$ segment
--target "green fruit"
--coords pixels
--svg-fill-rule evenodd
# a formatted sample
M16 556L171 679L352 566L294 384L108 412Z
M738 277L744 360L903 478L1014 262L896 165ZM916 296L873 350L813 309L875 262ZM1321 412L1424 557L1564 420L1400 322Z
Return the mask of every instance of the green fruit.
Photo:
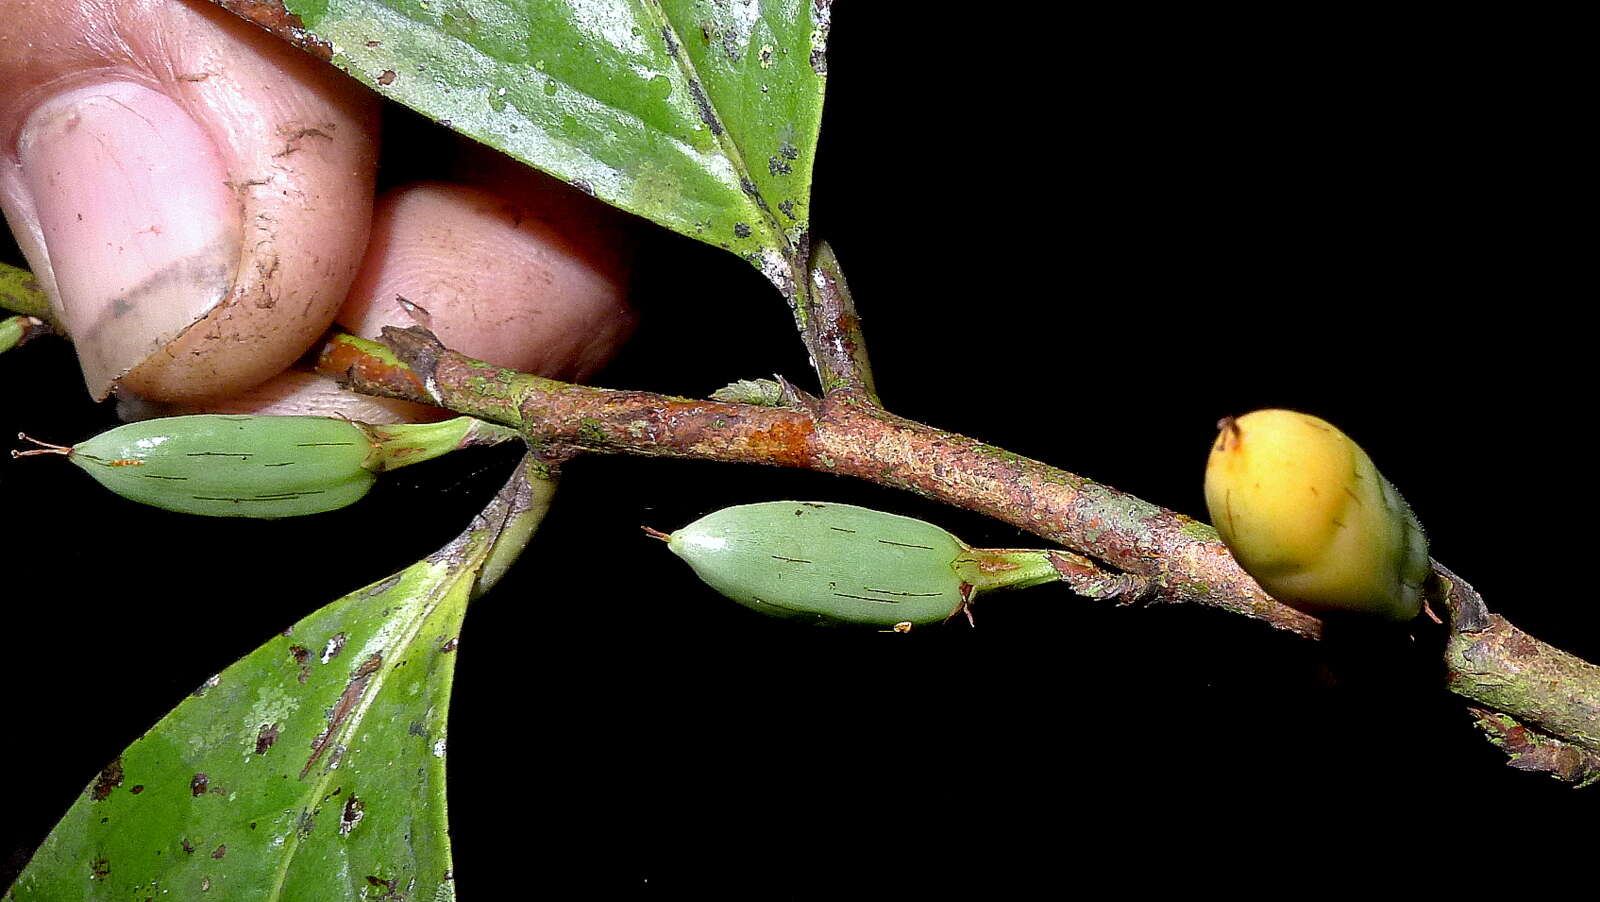
M726 596L757 611L778 616L895 627L938 622L964 610L977 591L1006 586L1032 585L1058 578L1044 552L972 549L943 529L922 521L852 505L783 501L729 507L713 513L665 537L671 550L689 563L700 578Z
M22 453L65 453L71 461L107 488L128 499L177 512L217 516L277 518L317 513L343 507L364 496L376 479L372 470L381 459L364 429L346 420L317 417L195 415L147 420L123 425L72 447Z

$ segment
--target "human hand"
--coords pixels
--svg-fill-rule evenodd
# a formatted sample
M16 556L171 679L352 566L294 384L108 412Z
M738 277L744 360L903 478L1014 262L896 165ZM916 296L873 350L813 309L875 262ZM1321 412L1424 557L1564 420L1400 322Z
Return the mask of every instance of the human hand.
M621 217L584 195L484 148L458 141L430 163L429 180L400 183L373 199L380 148L378 97L325 65L202 0L131 0L124 2L12 0L0 26L0 136L9 158L0 171L0 207L75 344L91 394L152 402L160 409L338 413L382 422L423 412L344 393L326 379L290 369L332 322L369 337L386 324L412 323L395 299L400 294L428 309L431 328L451 347L505 366L580 381L604 363L633 326L625 301L629 253Z

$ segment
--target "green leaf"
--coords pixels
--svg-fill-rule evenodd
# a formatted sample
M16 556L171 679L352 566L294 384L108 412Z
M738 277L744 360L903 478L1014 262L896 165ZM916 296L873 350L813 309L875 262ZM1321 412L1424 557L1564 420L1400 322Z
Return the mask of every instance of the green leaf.
M18 345L26 334L30 317L16 316L0 318L0 354Z
M325 42L335 65L389 97L612 203L686 235L729 249L755 264L789 294L805 242L814 154L823 94L830 0L303 0L287 4L306 26L299 31L278 21L276 29L304 46ZM220 0L240 14L263 21L258 4Z
M55 322L48 298L29 270L0 262L0 309L35 317L53 325L59 330L59 324Z
M253 902L406 899L433 901L455 899L445 802L446 720L457 638L468 603L485 568L502 568L507 546L521 546L548 502L550 482L529 483L519 474L473 528L434 555L384 580L353 593L310 615L204 684L99 774L51 833L6 896L9 900L120 900L149 898Z

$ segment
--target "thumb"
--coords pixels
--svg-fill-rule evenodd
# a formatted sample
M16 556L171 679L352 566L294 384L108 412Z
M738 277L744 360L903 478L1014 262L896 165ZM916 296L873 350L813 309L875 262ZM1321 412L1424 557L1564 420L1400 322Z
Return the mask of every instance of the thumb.
M114 4L13 0L0 23L0 82L11 88L0 102L0 207L77 347L85 379L97 399L118 388L153 400L191 401L228 396L258 383L287 366L329 325L352 279L368 234L375 152L377 100L339 74L207 3L131 0Z

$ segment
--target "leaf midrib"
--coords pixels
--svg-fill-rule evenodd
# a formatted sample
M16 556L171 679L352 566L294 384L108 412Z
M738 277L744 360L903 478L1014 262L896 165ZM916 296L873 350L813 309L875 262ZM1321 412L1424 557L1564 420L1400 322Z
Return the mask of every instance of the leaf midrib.
M457 567L442 584L430 591L431 602L424 605L401 634L402 639L391 646L396 649L409 649L429 618L449 599L450 593L459 589L459 582L463 574L472 572L472 567ZM394 669L390 660L384 659L342 727L327 738L332 743L337 735L348 735L365 717ZM281 899L288 872L295 859L303 836L297 827L290 830L290 835L277 869L267 902L277 902ZM322 798L333 779L334 768L324 766L311 785L313 791L307 798ZM430 560L423 563L428 566L437 566Z

